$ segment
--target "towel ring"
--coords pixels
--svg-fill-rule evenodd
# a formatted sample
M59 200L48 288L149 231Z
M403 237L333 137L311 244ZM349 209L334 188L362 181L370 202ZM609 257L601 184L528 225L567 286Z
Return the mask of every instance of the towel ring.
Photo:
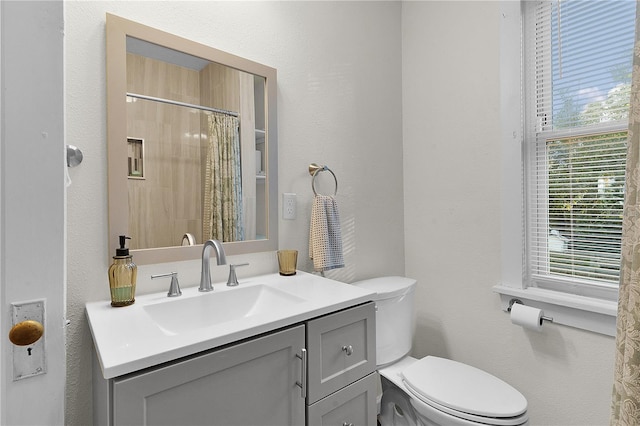
M335 183L335 190L333 196L337 195L338 183L337 178L334 172L325 165L321 166L315 163L311 163L309 166L309 173L312 177L312 188L314 195L318 195L315 186L315 180L318 173L322 171L329 171L333 176Z

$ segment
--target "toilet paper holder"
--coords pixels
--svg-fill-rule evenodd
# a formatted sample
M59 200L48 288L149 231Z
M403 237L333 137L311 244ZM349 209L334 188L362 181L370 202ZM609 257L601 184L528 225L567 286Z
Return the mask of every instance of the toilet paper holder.
M524 305L524 304L520 299L514 298L509 301L509 305L506 311L510 313L512 308L513 304L516 303ZM541 321L546 321L552 323L553 323L553 317L543 316L541 317ZM543 323L539 324L542 325L542 324Z

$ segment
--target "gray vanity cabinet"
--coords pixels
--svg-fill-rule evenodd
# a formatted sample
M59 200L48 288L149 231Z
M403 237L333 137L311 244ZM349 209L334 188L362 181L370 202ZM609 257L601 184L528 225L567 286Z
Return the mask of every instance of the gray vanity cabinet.
M377 387L375 327L375 304L371 302L359 306L311 320L307 324L308 378L307 421L310 426L330 425L345 426L376 425L376 399Z
M305 325L301 325L273 333L149 371L113 380L113 425L178 425L185 424L238 426L259 425L301 425L305 423L305 400L301 395L301 389L296 383L301 381L301 349L305 347Z
M308 425L317 426L355 426L376 425L376 413L377 373L372 373L358 381L313 404L308 407Z
M107 380L102 377L97 360L94 372L94 419L96 425L162 425L285 426L289 425L332 426L367 426L376 424L376 405L377 379L375 350L375 303L367 303L315 318L272 332L175 361Z

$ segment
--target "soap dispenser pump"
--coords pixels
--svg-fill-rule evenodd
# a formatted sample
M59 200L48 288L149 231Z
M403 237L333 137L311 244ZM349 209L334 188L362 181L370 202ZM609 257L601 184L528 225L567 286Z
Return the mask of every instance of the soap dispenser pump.
M131 305L135 302L135 292L137 273L137 267L133 262L132 256L129 252L129 249L125 247L126 241L129 237L122 235L119 238L120 248L116 249L116 255L112 257L114 259L108 271L111 296L111 305L115 307L119 307Z

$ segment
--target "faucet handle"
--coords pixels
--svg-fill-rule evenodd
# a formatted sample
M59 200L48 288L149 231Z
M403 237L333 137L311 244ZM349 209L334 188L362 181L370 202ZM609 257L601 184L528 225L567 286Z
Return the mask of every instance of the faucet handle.
M236 286L239 284L237 279L236 272L236 267L248 266L250 264L247 262L239 264L229 264L230 268L229 275L227 283L227 286Z
M164 277L171 277L171 282L168 294L166 295L169 297L176 297L182 295L177 276L177 272L170 272L172 273L159 274L155 275L151 275L151 278L154 279Z

